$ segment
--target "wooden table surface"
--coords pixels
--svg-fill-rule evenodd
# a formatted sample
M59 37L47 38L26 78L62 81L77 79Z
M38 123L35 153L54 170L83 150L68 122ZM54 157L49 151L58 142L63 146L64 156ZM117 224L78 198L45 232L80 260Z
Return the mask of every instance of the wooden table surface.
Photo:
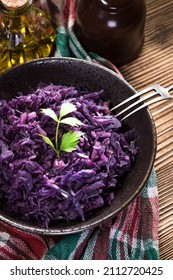
M120 70L124 76L125 79L138 91L156 83L166 87L173 85L173 0L146 0L147 10L147 14L145 30L145 39L144 46L139 58L131 63L120 68ZM159 241L160 259L165 260L173 260L173 99L165 102L156 103L150 107L156 125L157 133L157 153L155 163L155 169L157 174L159 201L159 225L158 229L159 233ZM170 92L173 98L173 91Z

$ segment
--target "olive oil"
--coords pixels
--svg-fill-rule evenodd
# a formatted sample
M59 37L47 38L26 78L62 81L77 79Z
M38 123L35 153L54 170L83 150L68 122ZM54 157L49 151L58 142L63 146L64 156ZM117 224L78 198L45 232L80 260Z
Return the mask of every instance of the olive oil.
M35 59L43 57L47 57L50 55L53 45L55 37L55 29L51 22L51 21L47 14L33 5L32 0L1 0L0 3L0 73L1 73L16 65Z

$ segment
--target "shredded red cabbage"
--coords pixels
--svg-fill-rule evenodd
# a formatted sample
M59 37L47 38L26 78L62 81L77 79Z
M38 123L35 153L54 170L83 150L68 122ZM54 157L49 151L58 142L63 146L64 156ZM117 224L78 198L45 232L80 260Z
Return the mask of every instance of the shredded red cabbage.
M36 91L25 96L21 95L8 102L4 100L0 101L0 199L5 199L8 210L16 214L26 221L34 221L40 226L48 228L52 222L63 220L74 220L79 218L84 221L87 216L92 214L94 210L105 205L110 205L114 197L116 188L119 186L123 176L132 168L138 149L135 143L135 134L134 130L126 131L125 133L121 131L121 124L119 120L109 113L108 104L102 100L102 92L82 93L71 87L50 85L39 87ZM59 161L55 152L42 139L38 134L46 135L54 142L56 123L48 117L39 112L41 108L52 108L58 115L61 105L66 100L76 105L77 111L70 114L81 120L85 125L78 128L73 128L73 130L79 130L85 133L81 138L76 151L70 153L62 152ZM61 134L69 130L68 124L60 127Z

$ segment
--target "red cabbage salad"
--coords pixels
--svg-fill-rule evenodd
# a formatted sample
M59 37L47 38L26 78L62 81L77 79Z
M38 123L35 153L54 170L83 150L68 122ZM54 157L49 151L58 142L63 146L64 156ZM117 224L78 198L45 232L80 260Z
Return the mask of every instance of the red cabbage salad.
M103 101L103 91L87 93L82 93L73 87L58 86L51 84L38 87L35 91L25 95L21 95L9 101L1 100L0 103L0 200L5 201L6 207L9 211L26 221L35 223L44 228L49 228L53 222L57 222L61 220L66 221L78 219L83 221L97 209L101 207L111 205L114 198L116 189L120 187L123 178L131 169L135 160L138 148L135 142L135 130L123 131L121 122L110 113L107 102ZM71 127L67 124L60 124L58 138L60 144L62 134L71 131L82 132L79 140L76 149L70 152L61 151L59 159L54 149L44 141L40 135L48 136L53 143L55 138L56 122L41 112L42 108L51 108L58 117L62 104L68 101L76 106L76 110L69 114L68 117L80 119L82 125Z

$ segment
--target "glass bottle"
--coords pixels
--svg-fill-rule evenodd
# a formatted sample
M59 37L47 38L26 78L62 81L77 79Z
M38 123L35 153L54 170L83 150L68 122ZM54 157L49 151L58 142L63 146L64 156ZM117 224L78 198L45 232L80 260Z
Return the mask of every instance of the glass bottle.
M42 57L46 57L50 55L53 45L55 37L55 29L52 25L50 19L47 14L33 5L33 0L0 0L0 73L1 73L14 66L18 64Z
M144 40L144 31L146 12L145 0L78 0L76 7L76 19L74 27L74 31L82 46L88 51L92 51L108 59L116 65L120 66L129 62L136 58L139 54L142 48Z

